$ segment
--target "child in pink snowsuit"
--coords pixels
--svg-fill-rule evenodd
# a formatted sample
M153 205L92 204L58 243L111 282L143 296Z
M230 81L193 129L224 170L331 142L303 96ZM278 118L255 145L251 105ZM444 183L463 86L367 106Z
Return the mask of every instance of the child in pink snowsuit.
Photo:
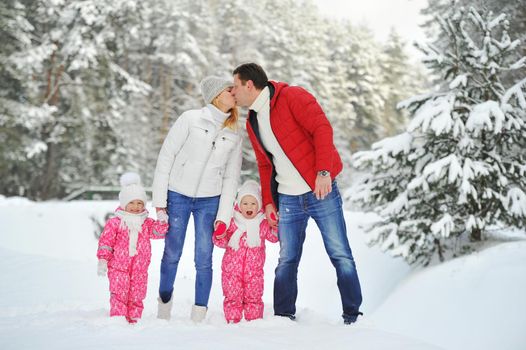
M224 313L228 323L238 323L244 316L247 321L262 318L264 305L262 300L264 285L265 239L274 243L278 241L277 231L270 228L262 210L260 188L257 182L250 180L242 184L237 197L238 201L234 208L234 214L228 228L223 224L218 226L213 236L213 241L216 246L226 249L222 262L222 283L224 298Z
M158 221L148 218L148 212L144 207L147 200L145 191L141 184L139 175L134 173L126 173L121 178L121 190L119 194L120 206L116 211L115 217L108 220L99 239L97 254L98 260L98 273L101 277L107 274L109 279L110 295L110 316L123 316L131 323L136 323L143 313L143 300L146 295L149 263L151 258L151 250L150 239L161 239L165 237L168 228L167 217L162 217L164 213L158 213Z

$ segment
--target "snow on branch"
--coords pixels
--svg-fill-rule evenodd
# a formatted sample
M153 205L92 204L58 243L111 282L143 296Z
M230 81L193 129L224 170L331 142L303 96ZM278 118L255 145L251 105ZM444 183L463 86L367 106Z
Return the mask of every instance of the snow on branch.
M435 135L439 135L445 132L449 132L453 126L452 112L454 107L455 95L452 93L438 98L430 99L422 106L417 110L413 119L408 126L408 131L412 132L419 128L425 133L430 128L434 131Z
M398 109L404 109L416 103L420 103L427 100L433 96L433 93L424 93L426 94L421 94L413 96L409 98L398 103L396 107Z
M503 104L507 104L509 100L510 100L512 96L516 96L518 102L520 107L524 109L526 109L526 99L522 90L522 88L526 86L526 78L524 78L509 89L506 92L503 96L501 100L502 105Z
M446 213L441 219L431 225L431 232L436 236L443 237L441 238L446 238L450 236L451 231L453 231L455 227L454 221L452 216L450 214Z
M515 70L520 69L526 66L526 57L523 57L516 62L511 65L510 65L509 69L511 70Z
M501 14L492 20L487 24L487 28L488 30L492 30L494 28L499 25L506 20L507 15L503 13L504 14Z
M123 90L126 91L138 93L145 95L147 95L151 89L150 85L138 79L131 76L128 72L123 69L118 65L114 63L110 63L110 69L117 74L127 82L123 86Z
M458 87L466 87L467 85L467 79L470 74L460 74L449 84L449 88L451 89L455 89Z
M473 131L478 132L486 126L488 130L493 130L494 134L500 133L502 129L505 116L503 112L500 107L499 103L495 101L487 101L476 105L475 105L469 115L468 119L466 123L466 129ZM491 117L495 118L494 119L493 123Z
M507 192L506 197L501 200L504 206L513 216L522 217L526 217L526 194L521 189L517 187L513 187Z

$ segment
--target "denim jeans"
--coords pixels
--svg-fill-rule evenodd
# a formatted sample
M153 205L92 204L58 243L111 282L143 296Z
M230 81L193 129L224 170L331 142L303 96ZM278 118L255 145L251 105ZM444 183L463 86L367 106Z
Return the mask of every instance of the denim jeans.
M194 260L196 271L195 294L195 305L207 307L212 283L212 262L213 244L212 240L213 226L217 214L219 203L219 196L202 198L196 198L188 197L173 191L168 191L168 199L167 210L169 218L169 229L165 241L165 245L161 265L159 295L163 302L168 302L171 298L179 262L183 249L190 214L194 215L195 237L195 243Z
M293 317L297 309L295 305L298 291L297 284L298 267L301 257L308 219L312 217L320 230L326 251L336 271L337 281L343 308L342 316L346 322L354 322L360 313L359 308L362 301L361 289L355 264L350 246L348 241L342 207L342 200L337 185L333 183L331 192L322 200L318 200L312 192L300 195L289 195L279 194L279 212L280 216L278 230L280 244L279 261L275 271L274 292L274 311L276 315Z

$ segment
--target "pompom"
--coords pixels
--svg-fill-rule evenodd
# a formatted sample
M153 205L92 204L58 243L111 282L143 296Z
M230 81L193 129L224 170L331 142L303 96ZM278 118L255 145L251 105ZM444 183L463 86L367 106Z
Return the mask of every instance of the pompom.
M120 183L122 187L131 185L135 184L137 185L141 185L141 180L139 174L138 174L134 172L128 172L121 175L120 179Z

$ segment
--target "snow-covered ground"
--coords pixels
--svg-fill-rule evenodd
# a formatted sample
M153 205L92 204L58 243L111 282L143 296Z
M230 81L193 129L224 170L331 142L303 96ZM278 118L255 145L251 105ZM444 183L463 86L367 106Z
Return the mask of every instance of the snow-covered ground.
M105 214L114 210L118 202L108 201L53 202L36 203L20 198L4 198L0 198L0 349L90 349L94 348L167 349L229 349L246 345L254 349L315 349L323 347L334 349L526 349L526 297L526 241L516 241L497 245L478 253L429 268L413 270L402 261L387 256L374 247L367 247L358 225L369 219L365 213L346 212L350 239L361 280L364 297L363 309L365 316L352 326L342 326L340 303L333 269L324 251L319 232L314 224L309 224L299 276L298 321L294 322L272 316L272 293L273 271L277 261L278 245L268 244L264 300L266 307L264 320L227 325L223 319L220 280L220 262L223 251L217 248L214 253L214 280L207 319L203 324L195 324L188 320L194 291L193 239L191 222L175 285L173 319L169 322L156 319L156 295L163 241L152 241L153 251L148 290L143 317L137 325L129 326L125 320L108 318L109 304L108 280L96 275L96 249L95 226L90 217L94 216L102 223Z

